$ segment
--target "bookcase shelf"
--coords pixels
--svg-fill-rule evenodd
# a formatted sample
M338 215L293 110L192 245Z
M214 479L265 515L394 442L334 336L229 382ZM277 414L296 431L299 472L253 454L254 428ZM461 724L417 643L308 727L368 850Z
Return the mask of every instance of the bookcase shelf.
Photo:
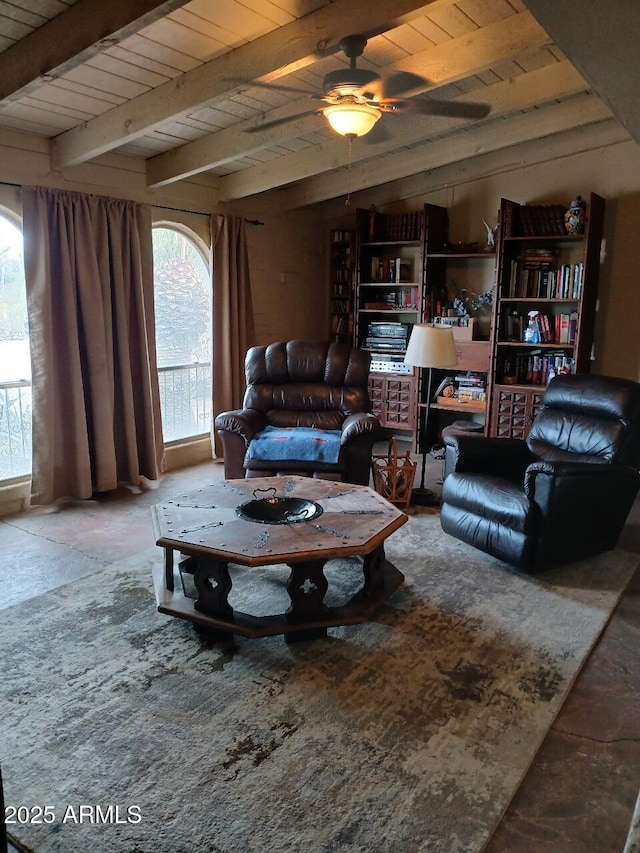
M588 373L592 352L605 200L593 193L589 197L584 234L556 233L565 226L561 217L562 205L527 206L505 199L501 199L496 266L496 284L491 333L491 394L489 435L526 438L530 423L539 406L548 380L556 372ZM534 340L524 339L527 326L531 328ZM548 233L542 234L535 231L536 224L545 227Z
M351 344L353 335L353 300L355 235L352 230L341 230L335 229L330 232L329 272L330 282L329 308L330 318L330 341Z

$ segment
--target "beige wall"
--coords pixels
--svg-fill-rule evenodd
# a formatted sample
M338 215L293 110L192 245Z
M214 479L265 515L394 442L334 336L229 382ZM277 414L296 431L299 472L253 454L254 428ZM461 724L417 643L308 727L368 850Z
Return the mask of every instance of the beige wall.
M541 163L540 142L535 146L524 146L409 178L355 195L353 206L368 207L372 204L389 209L415 208L426 202L442 205L449 209L451 241L485 240L483 218L495 225L501 196L521 203L542 204L559 202L567 204L578 194L588 197L590 192L596 192L606 199L603 261L600 274L600 308L596 323L594 372L622 376L640 381L640 192L640 146L630 140L587 152L555 156L554 141L546 143L546 161ZM344 216L344 207L332 202L324 205L324 214L330 227L348 227L349 218Z

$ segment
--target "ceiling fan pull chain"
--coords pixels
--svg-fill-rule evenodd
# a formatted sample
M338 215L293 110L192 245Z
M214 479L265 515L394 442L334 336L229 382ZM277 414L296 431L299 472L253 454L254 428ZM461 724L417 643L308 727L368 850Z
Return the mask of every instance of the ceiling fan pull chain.
M352 154L352 138L353 138L350 134L347 138L348 142L348 162L347 185L347 196L345 202L345 206L350 206L351 202L350 195L351 197L351 176Z

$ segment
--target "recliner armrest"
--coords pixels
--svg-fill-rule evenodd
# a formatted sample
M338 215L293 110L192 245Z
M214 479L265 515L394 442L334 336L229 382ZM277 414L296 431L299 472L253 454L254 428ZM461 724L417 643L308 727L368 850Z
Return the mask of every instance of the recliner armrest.
M563 481L575 480L575 488L599 493L605 483L628 482L640 484L640 472L632 466L611 464L596 464L584 462L560 461L537 461L530 464L525 471L524 484L525 495L532 499L536 497L536 490L542 478L546 478L550 481L556 483Z
M346 417L342 425L341 445L345 445L349 441L358 436L363 435L376 435L381 429L379 419L372 414L364 412L357 412Z
M454 471L472 473L489 474L511 480L521 481L527 467L534 458L524 440L517 439L488 437L470 434L471 435L445 436L445 476Z
M234 410L221 413L215 417L215 427L218 431L225 430L229 432L235 433L243 437L246 443L250 442L255 435L266 427L268 422L265 414L255 409L244 409L242 410Z

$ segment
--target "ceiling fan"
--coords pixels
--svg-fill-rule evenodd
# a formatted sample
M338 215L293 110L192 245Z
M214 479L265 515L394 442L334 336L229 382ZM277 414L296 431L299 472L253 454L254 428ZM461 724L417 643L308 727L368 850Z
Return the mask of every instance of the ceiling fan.
M246 132L256 132L296 120L306 115L319 114L325 117L334 131L341 135L351 138L363 136L369 133L384 113L424 114L476 119L484 118L491 110L488 104L402 97L398 96L429 85L426 79L407 72L398 72L384 81L376 72L356 67L356 58L363 54L368 39L361 35L348 35L340 41L339 46L350 61L350 68L330 72L323 78L323 94L282 85L253 82L249 85L308 95L316 100L325 102L327 106L284 117L249 128Z

